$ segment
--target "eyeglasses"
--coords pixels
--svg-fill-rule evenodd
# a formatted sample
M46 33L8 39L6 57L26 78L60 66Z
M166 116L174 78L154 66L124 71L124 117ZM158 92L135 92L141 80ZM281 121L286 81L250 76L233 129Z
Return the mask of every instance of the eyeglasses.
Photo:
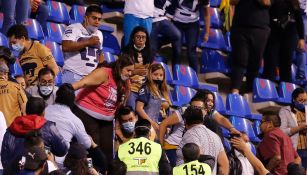
M46 81L47 80L41 80L39 83L40 86L53 86L54 84L54 80L50 80Z
M135 39L140 40L146 40L146 36L137 35L136 34Z

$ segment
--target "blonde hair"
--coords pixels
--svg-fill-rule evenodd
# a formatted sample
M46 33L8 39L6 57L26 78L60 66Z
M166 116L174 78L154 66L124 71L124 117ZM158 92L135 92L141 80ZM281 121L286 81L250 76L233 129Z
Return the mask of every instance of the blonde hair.
M168 92L168 88L166 82L165 74L165 70L162 65L157 63L154 63L149 66L149 70L147 78L146 85L149 89L152 94L153 95L157 97L162 97L166 99L169 104L171 104L171 103ZM152 73L158 70L161 69L163 70L163 84L162 82L161 86L159 90L152 79Z

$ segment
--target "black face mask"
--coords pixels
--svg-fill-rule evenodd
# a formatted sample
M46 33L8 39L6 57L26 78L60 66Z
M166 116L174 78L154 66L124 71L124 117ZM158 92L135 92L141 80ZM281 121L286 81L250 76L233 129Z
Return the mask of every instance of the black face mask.
M153 82L159 86L161 86L163 82L163 80L153 80Z

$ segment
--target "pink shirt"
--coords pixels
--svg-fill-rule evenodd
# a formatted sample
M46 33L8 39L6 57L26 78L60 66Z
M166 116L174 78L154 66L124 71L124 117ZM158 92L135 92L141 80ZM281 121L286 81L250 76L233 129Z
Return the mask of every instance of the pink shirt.
M112 75L112 69L108 68L103 68L103 69L108 75L108 81L98 86L94 87L90 87L81 89L76 98L76 102L79 107L87 113L93 117L100 120L104 120L111 121L114 119L114 115L117 108L116 101L117 103L117 87Z

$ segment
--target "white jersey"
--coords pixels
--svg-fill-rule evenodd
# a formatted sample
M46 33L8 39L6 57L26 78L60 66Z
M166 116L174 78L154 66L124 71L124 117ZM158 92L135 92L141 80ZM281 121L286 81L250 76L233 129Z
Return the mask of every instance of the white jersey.
M131 14L139 18L145 19L146 18L153 17L154 15L154 0L125 0L125 4L124 11L125 14Z
M98 60L102 50L103 40L102 32L98 30L94 33L90 35L88 31L84 27L81 23L76 23L68 26L65 31L63 35L62 40L67 40L77 42L89 38L93 36L98 36L101 44L94 46L90 46L76 52L63 52L64 54L64 70L68 70L76 74L83 76L87 75L95 69L98 63Z
M176 21L184 23L190 23L195 22L199 20L199 15L200 1L202 0L179 0L178 2L178 6L176 10L174 15L173 20ZM203 0L203 5L208 7L210 6L209 1L210 0Z

